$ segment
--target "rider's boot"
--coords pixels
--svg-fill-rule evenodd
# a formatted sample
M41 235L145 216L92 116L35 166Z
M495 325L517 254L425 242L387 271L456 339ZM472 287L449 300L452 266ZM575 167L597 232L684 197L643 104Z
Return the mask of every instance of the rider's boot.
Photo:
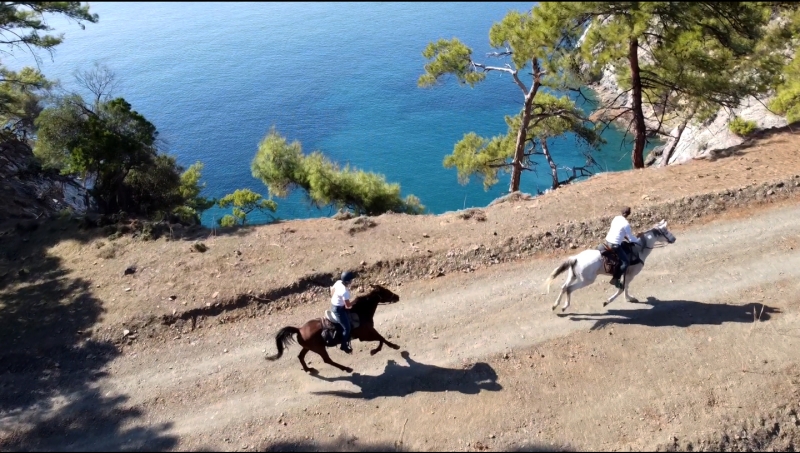
M620 288L620 276L619 268L617 265L617 270L618 271L613 274L612 275L612 279L608 283L618 288Z

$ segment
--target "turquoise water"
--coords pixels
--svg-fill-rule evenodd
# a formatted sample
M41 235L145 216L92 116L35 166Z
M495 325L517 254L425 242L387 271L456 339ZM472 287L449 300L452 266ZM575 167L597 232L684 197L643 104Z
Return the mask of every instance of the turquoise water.
M114 94L125 98L158 128L166 151L175 155L184 166L203 160L207 196L220 197L238 188L249 188L267 196L267 188L250 174L250 164L259 142L273 125L290 141L299 140L306 152L319 150L336 162L384 174L388 181L401 183L403 194L416 194L431 213L438 213L487 204L508 190L507 174L488 193L477 178L467 185L458 184L455 169L445 169L441 162L465 133L472 131L488 137L506 132L505 115L519 112L523 94L507 74L490 73L485 82L473 88L459 86L454 79L434 89L419 89L416 83L426 61L421 54L428 42L456 36L473 48L476 59L489 52L488 29L510 10L528 10L532 3L197 3L91 3L91 10L99 14L100 21L81 30L76 24L53 18L49 23L66 37L56 49L52 59L45 53L40 67L47 77L59 79L66 88L77 89L73 76L75 70L89 69L96 61L109 66L121 82ZM630 169L630 146L621 146L622 133L610 129L604 136L609 143L596 156L602 171ZM301 192L280 200L277 216L287 219L332 215L333 209L311 209ZM552 142L551 149L559 166L582 165L583 157L570 138ZM521 190L532 193L549 188L549 174L544 164L538 174L524 173ZM2 59L12 70L33 63L30 57L20 54ZM206 212L203 223L210 224L226 212L216 208ZM251 223L263 222L266 217L251 214Z

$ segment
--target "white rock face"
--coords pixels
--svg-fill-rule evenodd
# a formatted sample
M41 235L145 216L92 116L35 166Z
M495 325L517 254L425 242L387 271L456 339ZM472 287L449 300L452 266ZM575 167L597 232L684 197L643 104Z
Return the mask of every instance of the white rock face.
M690 123L685 129L675 150L670 158L668 164L679 164L698 158L703 158L713 151L724 149L743 143L744 139L731 132L729 128L730 121L736 116L748 121L754 121L758 130L782 127L788 124L784 117L770 113L765 106L769 104L771 97L760 99L752 97L746 99L733 111L733 115L725 109L720 108L713 120L705 124ZM615 74L610 68L606 68L600 81L590 87L603 103L609 103L616 99L615 105L621 107L631 107L631 98L620 89L617 83ZM646 121L649 127L654 128L658 125L653 121L654 115L650 111L645 111ZM669 132L671 137L677 137L677 126ZM664 148L669 148L674 138L666 141ZM661 165L661 157L657 157L653 165ZM627 120L622 126L627 126Z
M705 125L688 124L672 156L667 164L680 164L696 158L707 157L712 151L729 148L743 143L744 139L730 131L729 125L734 116L724 109L720 109L713 121ZM755 122L758 130L768 129L786 126L788 123L785 118L769 112L765 106L770 99L759 100L753 97L749 97L732 113L742 119ZM677 128L670 133L673 137L677 135ZM668 147L672 144L668 142L666 146Z

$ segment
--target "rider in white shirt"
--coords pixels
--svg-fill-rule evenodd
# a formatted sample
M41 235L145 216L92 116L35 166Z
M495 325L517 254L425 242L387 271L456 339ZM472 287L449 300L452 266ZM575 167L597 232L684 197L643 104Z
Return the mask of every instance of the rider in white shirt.
M351 327L350 318L346 309L352 308L351 297L349 288L356 274L350 271L346 271L341 274L341 279L336 282L331 289L332 296L331 301L333 311L343 328L343 336L341 345L341 349L348 354L353 353L350 345Z
M621 262L617 276L613 274L612 279L609 283L622 290L623 285L620 281L621 276L624 275L630 263L630 257L624 247L622 247L623 240L627 240L638 245L640 241L632 232L630 225L627 219L631 212L630 207L626 207L621 210L621 215L616 216L612 221L609 231L605 239L606 245L615 252L620 259Z

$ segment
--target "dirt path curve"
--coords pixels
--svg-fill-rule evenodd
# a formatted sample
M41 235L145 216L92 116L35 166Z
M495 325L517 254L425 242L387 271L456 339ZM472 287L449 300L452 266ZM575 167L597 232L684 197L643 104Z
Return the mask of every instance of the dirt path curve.
M300 347L292 346L280 361L266 362L264 356L275 352L273 336L281 326L301 324L327 308L324 301L270 316L200 329L164 343L135 342L113 361L91 389L54 400L49 407L2 415L6 440L37 428L36 440L27 439L27 448L104 449L243 450L325 448L436 449L541 448L552 443L580 448L643 448L668 436L662 429L687 433L702 421L717 422L724 412L719 405L696 403L708 393L704 387L743 399L736 408L748 411L746 397L772 383L772 378L730 373L756 360L748 353L752 340L731 349L730 344L753 330L752 308L766 302L768 314L760 313L772 330L793 333L775 341L757 341L760 360L781 370L800 361L800 331L789 332L799 316L795 302L800 291L800 207L781 207L754 216L675 231L677 243L654 251L630 293L651 303L631 304L620 298L605 309L601 304L612 288L603 281L575 293L566 316L549 310L562 279L555 280L550 295L544 295L540 285L563 257L495 267L482 271L417 282L396 289L403 299L397 304L378 308L376 328L401 346L400 352L386 348L374 357L367 352L375 344L355 342L352 357L331 349L332 358L357 370L352 376L324 364L312 353L308 357L321 376L303 374L296 356ZM642 410L650 405L660 424L651 431ZM670 366L686 366L689 378L681 379ZM42 422L50 420L50 429L41 430ZM711 338L727 338L727 345ZM685 414L682 407L700 412Z

